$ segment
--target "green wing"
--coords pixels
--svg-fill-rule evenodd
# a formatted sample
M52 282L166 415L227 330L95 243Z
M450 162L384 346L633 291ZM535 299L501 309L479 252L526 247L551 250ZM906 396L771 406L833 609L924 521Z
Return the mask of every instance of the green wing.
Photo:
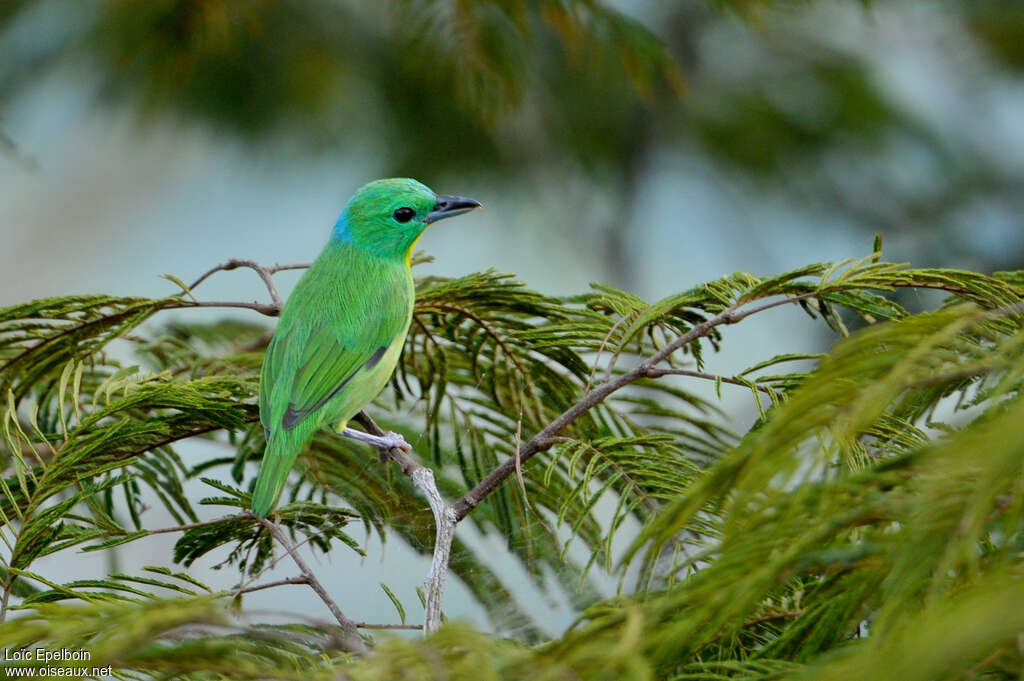
M360 370L371 370L381 359L389 346L395 339L395 334L386 339L363 339L366 346L355 348L340 341L329 331L320 328L305 345L292 385L288 405L282 417L282 426L288 431L338 394Z
M318 325L307 332L306 321L300 314L291 318L298 323L289 325L284 319L267 350L261 374L260 399L260 416L267 438L267 445L253 491L252 511L264 517L271 512L283 490L295 458L325 419L337 415L320 413L329 402L347 388L353 391L352 398L358 400L373 391L358 381L372 380L372 371L395 342L400 343L408 320L399 307L391 314L382 314L374 321L361 325Z
M278 327L266 353L260 377L260 417L268 440L253 492L252 510L264 516L274 508L287 480L291 466L317 430L327 419L345 419L371 399L387 379L379 365L396 343L401 343L410 319L414 295L411 277L403 263L383 269L376 261L328 248L298 283L283 310Z
M274 430L277 426L289 431L331 400L362 370L372 370L401 331L401 320L394 324L376 324L351 338L342 338L337 332L325 327L316 328L304 338L300 331L292 330L275 337L268 349L261 376L261 394L260 415L266 429ZM273 409L272 404L287 394L287 401L283 413L278 409Z

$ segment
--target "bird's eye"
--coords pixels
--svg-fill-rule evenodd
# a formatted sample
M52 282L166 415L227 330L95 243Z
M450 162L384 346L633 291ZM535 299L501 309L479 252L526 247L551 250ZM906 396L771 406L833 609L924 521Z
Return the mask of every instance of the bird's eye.
M400 207L394 211L393 218L400 223L408 223L415 215L415 211L408 207Z

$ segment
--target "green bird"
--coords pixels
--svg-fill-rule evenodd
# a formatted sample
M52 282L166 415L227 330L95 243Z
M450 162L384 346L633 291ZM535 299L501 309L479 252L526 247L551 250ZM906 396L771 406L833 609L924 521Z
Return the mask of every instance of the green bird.
M318 429L332 423L340 433L382 448L396 446L408 448L401 436L391 433L381 438L347 428L347 422L383 389L397 364L411 320L415 293L410 263L411 251L428 226L441 219L457 216L480 206L477 201L459 196L437 195L418 181L405 178L375 180L359 189L345 206L322 253L301 278L281 311L280 320L265 355L260 378L259 412L267 443L252 497L252 512L264 518L275 508L297 455L306 447Z

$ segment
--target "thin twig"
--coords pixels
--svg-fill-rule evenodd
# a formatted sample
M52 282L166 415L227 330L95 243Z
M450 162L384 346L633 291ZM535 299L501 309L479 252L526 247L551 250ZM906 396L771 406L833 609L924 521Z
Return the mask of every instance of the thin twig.
M601 356L611 337L621 324L628 318L624 315L617 319L602 340L599 346L585 387L584 392L588 392L591 388ZM607 380L614 365L614 361L609 364L605 379Z
M665 369L652 367L646 371L646 378L657 378L667 375L675 375L702 379L730 384L749 388L753 387L760 391L770 395L774 392L771 388L759 385L752 381L746 382L742 380L709 373L682 369Z
M279 309L283 304L272 278L273 274L283 270L304 269L309 267L309 263L265 266L253 261L233 258L222 264L216 266L205 272L189 286L189 290L193 289L215 273L219 271L228 271L243 267L254 270L261 278L266 286L275 306Z
M257 573L251 576L248 580L241 582L238 588L240 590L246 588L255 582L266 573L273 569L284 559L287 554L272 557ZM296 550L311 542L318 537L326 535L330 528L325 528L321 530L305 536L302 540L297 543L292 545Z
M309 263L266 266L251 260L231 259L226 262L215 266L205 272L192 283L188 288L189 293L213 274L220 271L228 271L244 267L254 270L262 279L272 300L271 304L265 304L256 302L250 303L239 301L190 301L182 299L171 302L167 307L225 307L250 309L271 317L279 316L283 303L272 277L275 273L286 270L304 269L310 267Z
M308 584L321 599L332 613L345 633L345 648L349 651L363 656L369 653L369 649L358 633L356 623L345 616L338 605L331 597L301 556L294 548L278 524L264 518L251 514L249 515L259 521L287 552L288 552Z
M710 319L696 325L655 354L632 369L596 387L531 438L522 448L518 457L507 459L497 466L474 487L453 505L459 522L506 480L515 470L517 462L521 465L540 452L549 449L553 443L553 438L580 416L603 401L611 394L640 378L646 377L649 371L676 351L699 338L705 337L718 326L737 323L747 317L772 308L801 301L816 296L818 292L811 292L777 300L743 311L738 310L744 303L734 304Z
M304 575L288 578L251 586L246 586L238 589L231 592L233 596L236 595L253 592L285 585L308 585L309 581Z
M522 425L522 414L519 418L515 438L515 469L517 478L523 495L524 501L528 503L527 494L525 483L522 473L520 452L522 441L521 437Z
M414 624L378 624L362 622L356 623L357 627L364 629L389 630L422 630L424 625Z
M164 305L164 309L209 307L222 308L237 308L253 310L266 316L275 317L279 316L281 308L275 304L267 304L255 302L233 301L195 301L180 299L168 300Z

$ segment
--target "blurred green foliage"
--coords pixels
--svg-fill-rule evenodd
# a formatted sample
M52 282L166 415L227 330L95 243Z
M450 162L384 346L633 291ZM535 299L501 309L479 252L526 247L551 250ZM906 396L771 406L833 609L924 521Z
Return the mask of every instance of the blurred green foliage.
M84 3L55 0L17 0L0 9L0 44L10 57L0 61L0 103L25 91L52 69L69 66L86 74L99 102L127 104L154 120L183 119L258 146L283 140L313 154L372 155L388 173L420 177L474 173L509 186L543 177L585 177L615 210L600 236L614 280L627 285L641 255L635 245L638 188L664 153L700 154L722 178L749 192L773 195L864 231L907 236L904 248L918 260L993 269L1017 267L1024 253L1020 240L1001 249L975 239L978 221L1017 222L1023 212L1024 170L989 132L984 116L1012 116L1024 53L1024 6L1014 0L783 3L740 0L618 3L629 15L596 0L388 0L379 3L318 0L100 0ZM595 230L569 223L558 229Z
M592 1L546 1L526 3L512 0L477 2L399 1L380 3L343 3L312 0L158 0L146 3L102 2L86 43L111 87L138 101L152 113L178 112L257 140L283 131L306 135L310 144L345 146L362 132L376 136L397 170L441 163L452 168L523 163L536 148L556 144L560 137L550 134L553 119L579 110L586 97L565 96L580 87L600 90L603 101L638 106L638 97L679 90L681 74L664 45L642 27ZM600 127L601 135L615 134L624 127L618 119ZM623 151L613 146L605 155L613 160ZM587 145L569 142L565 147L581 151ZM585 106L588 115L601 110Z

